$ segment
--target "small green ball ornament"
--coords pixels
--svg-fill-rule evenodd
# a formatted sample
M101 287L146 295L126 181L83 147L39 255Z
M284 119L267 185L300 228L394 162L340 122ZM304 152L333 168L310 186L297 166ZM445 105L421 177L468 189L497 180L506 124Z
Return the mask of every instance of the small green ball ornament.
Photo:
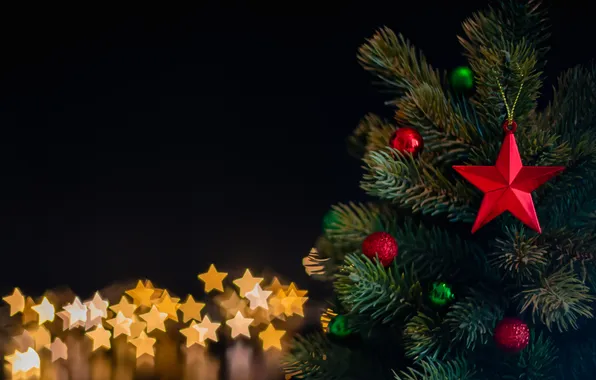
M328 230L333 230L337 229L340 221L340 215L336 210L332 209L331 209L324 215L323 220L322 226L324 232Z
M463 92L468 91L472 89L474 84L474 75L472 71L469 67L461 66L454 69L451 73L449 79L451 85L454 90L459 92Z
M429 298L433 304L438 306L442 306L448 303L454 299L455 295L452 290L451 286L444 282L436 282L432 284L432 288L429 294Z
M328 325L327 330L328 335L332 338L339 339L347 338L353 334L353 330L349 327L349 323L345 315L337 315L330 321Z

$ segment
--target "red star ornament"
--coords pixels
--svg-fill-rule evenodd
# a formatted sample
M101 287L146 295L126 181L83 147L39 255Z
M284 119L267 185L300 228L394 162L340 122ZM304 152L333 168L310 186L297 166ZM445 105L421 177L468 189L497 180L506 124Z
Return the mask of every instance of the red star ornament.
M554 176L566 168L562 166L523 166L514 134L517 127L515 121L510 124L506 121L503 126L506 134L496 162L495 166L453 166L454 169L468 181L484 193L482 202L472 229L473 233L504 212L508 211L530 228L541 234L541 229L536 212L531 193Z

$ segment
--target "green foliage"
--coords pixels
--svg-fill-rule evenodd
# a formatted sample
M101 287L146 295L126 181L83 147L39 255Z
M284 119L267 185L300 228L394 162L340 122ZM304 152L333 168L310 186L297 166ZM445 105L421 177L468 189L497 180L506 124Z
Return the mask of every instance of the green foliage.
M556 362L558 351L551 339L540 334L536 338L536 334L532 334L531 340L527 348L522 351L519 355L508 357L505 362L505 374L501 379L522 380L548 380L555 379L556 372Z
M535 108L541 84L538 64L546 51L542 46L547 36L546 30L547 26L544 11L539 7L540 1L532 0L524 2L512 1L501 1L496 7L483 12L476 13L463 23L464 36L460 36L459 40L464 50L470 66L475 74L476 92L472 100L482 122L494 127L492 136L486 136L488 141L496 144L501 135L500 127L504 117L505 107L498 89L497 80L503 85L507 98L512 102L523 79L524 89L521 94L516 109L516 120L523 125L530 112Z
M340 301L354 313L369 317L369 323L374 324L375 322L386 323L402 321L415 314L421 308L422 300L422 289L420 284L416 279L412 271L399 273L395 264L386 270L377 260L373 262L363 255L350 254L345 257L345 263L337 275L334 284L335 291Z
M472 222L475 217L476 210L469 205L469 199L478 196L469 186L458 180L453 183L439 170L431 164L421 159L415 160L409 155L405 156L393 149L387 148L384 150L371 152L364 160L366 171L361 186L367 193L382 199L389 200L403 208L408 208L416 213L420 212L424 215L445 215L452 221Z
M451 268L459 263L463 260L472 260L485 254L482 249L477 243L464 239L445 228L437 226L427 227L423 224L408 219L391 230L399 244L398 264L403 267L415 267L421 280L436 280L443 273L448 273Z
M442 341L440 325L437 320L431 318L420 312L408 321L405 326L403 337L406 357L413 359L416 362L429 358L433 360L444 359L446 348Z
M548 263L549 258L547 255L548 251L547 246L538 244L538 235L528 236L524 227L520 228L514 226L510 227L505 227L505 234L504 238L496 238L496 252L492 253L490 263L503 271L506 275L522 282L531 280L540 274Z
M474 369L469 366L468 362L461 358L457 359L443 362L434 360L427 360L419 362L415 368L409 368L399 373L395 373L395 380L471 380L476 378Z
M450 306L443 322L448 326L453 338L454 342L458 343L460 342L464 343L466 348L473 351L477 345L485 345L493 335L493 331L498 321L502 319L504 314L503 309L495 297L489 297L474 292L473 294L455 302Z
M398 123L413 126L419 130L424 139L426 152L434 153L431 162L436 165L452 163L465 158L471 147L470 145L481 141L478 130L474 124L465 119L459 109L454 107L440 87L433 87L427 84L422 84L418 87L410 91L394 103L399 110L396 116Z
M325 231L325 236L335 245L346 251L353 251L359 248L366 237L374 232L383 231L383 226L381 222L381 213L379 207L370 203L366 204L358 203L358 204L350 202L349 204L341 204L335 205L331 208L337 215L335 224Z
M349 378L349 366L345 363L348 363L350 358L350 349L331 345L322 333L316 333L305 337L297 336L294 341L291 352L283 358L282 363L286 373L294 374L295 378L301 379L318 380L341 380Z
M596 179L593 174L596 170L596 134L593 128L596 118L596 73L594 67L588 69L580 67L576 67L567 71L560 76L553 100L540 116L537 125L544 130L551 130L559 136L568 146L568 152L559 159L558 164L566 166L565 170L549 187L545 188L546 192L541 198L542 206L539 211L550 215L548 227L555 229L569 225L573 227L593 229L595 225L589 215L596 211L596 205L593 201L596 195Z
M564 72L559 76L553 99L541 115L542 124L551 128L573 147L580 148L585 144L585 137L584 133L592 129L596 121L596 73L594 67L587 68L578 66ZM581 149L567 158L571 160L577 159L582 153ZM593 155L592 147L583 153Z
M594 301L595 297L589 293L589 288L578 278L576 273L569 266L565 266L551 274L546 276L541 276L539 283L529 287L518 295L522 299L521 312L531 308L533 320L538 318L544 325L550 329L555 325L559 331L565 331L571 328L575 329L579 328L577 322L580 317L589 318L593 318L591 303Z
M388 146L391 138L397 127L378 116L373 114L368 114L365 118L361 120L358 126L348 140L348 146L351 154L357 158L361 158L368 152L382 149Z
M425 57L419 52L401 35L397 35L388 28L382 28L359 49L358 58L362 66L380 80L385 87L392 92L401 95L425 83L436 88L441 86L440 74L428 64Z
M587 339L581 340L576 340L571 344L566 345L560 349L559 360L564 365L559 365L560 378L567 379L581 380L586 379L586 375L596 373L596 355L593 354L596 352L596 339L589 337Z

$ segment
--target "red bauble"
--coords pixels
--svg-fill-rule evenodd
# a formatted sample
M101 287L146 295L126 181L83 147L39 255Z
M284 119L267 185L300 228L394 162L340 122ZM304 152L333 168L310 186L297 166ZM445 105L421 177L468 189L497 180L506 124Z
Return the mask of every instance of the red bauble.
M366 237L362 244L362 251L364 255L371 259L373 259L378 256L380 263L385 267L391 264L391 263L397 255L398 251L398 246L396 240L389 234L385 232L376 232Z
M452 166L455 170L473 185L485 194L472 229L473 233L507 210L515 217L532 229L540 233L541 229L533 202L532 192L565 168L561 166L523 166L514 134L517 127L515 122L506 121L503 125L505 132L505 138L494 166Z
M516 353L522 350L528 345L530 338L530 331L528 325L519 318L507 317L500 321L495 328L494 333L494 339L496 343L502 350L513 353Z
M419 132L415 129L410 127L402 127L397 129L393 136L391 137L390 142L390 146L404 154L408 153L414 156L418 155L422 151L424 144L423 139Z

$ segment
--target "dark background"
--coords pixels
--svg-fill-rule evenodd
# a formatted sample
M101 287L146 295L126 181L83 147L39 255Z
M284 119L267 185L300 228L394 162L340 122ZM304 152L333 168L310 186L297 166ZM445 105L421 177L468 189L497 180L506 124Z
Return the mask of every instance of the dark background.
M235 272L249 266L259 272L269 267L306 287L307 279L300 262L320 232L321 218L332 203L362 198L359 163L346 154L345 139L364 115L370 111L390 113L370 84L370 78L358 65L355 57L358 46L383 24L405 34L438 67L448 69L464 63L456 37L463 19L487 3L483 1L424 1L414 2L366 0L323 7L301 2L272 4L209 4L185 8L140 6L136 8L101 6L96 8L56 7L1 10L0 137L0 289L4 294L17 285L30 294L39 294L45 289L66 283L82 296L117 281L144 276L181 294L201 288L196 276L214 262L222 270ZM546 82L549 89L558 70L591 61L596 49L592 41L596 27L587 9L562 1L551 2L553 35Z

